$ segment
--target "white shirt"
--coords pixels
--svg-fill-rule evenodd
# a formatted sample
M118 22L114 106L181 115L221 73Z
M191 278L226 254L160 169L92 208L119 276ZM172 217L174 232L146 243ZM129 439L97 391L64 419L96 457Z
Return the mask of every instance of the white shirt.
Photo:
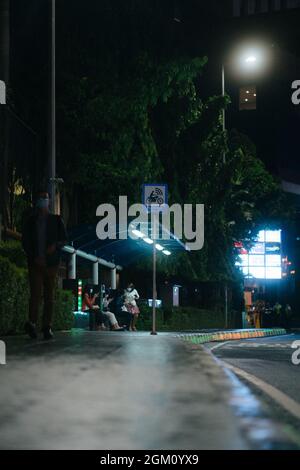
M136 299L139 299L139 295L136 289L134 289L130 291L127 288L125 291L125 301L126 303L130 303L131 305L136 306Z

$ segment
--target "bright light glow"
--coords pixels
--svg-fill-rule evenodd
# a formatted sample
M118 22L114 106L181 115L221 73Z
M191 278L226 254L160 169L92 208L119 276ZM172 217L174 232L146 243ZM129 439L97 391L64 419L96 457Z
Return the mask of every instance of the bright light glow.
M140 238L144 238L145 236L146 235L138 230L134 229L133 231L132 229L132 234L133 234L138 237Z
M271 55L268 44L265 42L255 39L254 41L250 39L249 41L245 42L239 42L232 54L233 61L235 64L236 71L240 74L242 72L246 73L247 75L261 73L261 72L265 73L269 66L270 65Z
M246 63L253 63L257 62L257 57L252 55L253 56L248 56L245 60Z
M266 278L269 279L281 279L282 277L282 272L280 267L267 267L266 270Z
M156 244L156 249L160 251L162 251L164 249L160 244Z
M153 244L154 243L153 240L147 237L142 239L148 244Z
M249 266L254 266L252 267L260 266L264 266L265 264L265 259L264 255L249 255L249 259L248 257L249 262Z
M273 231L268 230L268 231L265 232L265 237L266 237L265 241L268 242L274 242L281 243L281 230Z
M249 253L252 254L264 254L265 252L265 248L264 243L258 242L259 243L255 243L255 244L251 249Z
M156 299L155 303L156 307L160 308L162 305L162 300ZM151 307L153 306L153 299L148 299L148 306Z
M243 274L246 276L248 276L249 272L249 270L248 265L247 267L243 267L242 270Z
M172 255L171 254L171 252L167 250L163 250L163 253L168 256Z
M258 279L265 279L265 267L249 267L249 274Z
M281 256L279 255L266 255L266 266L269 267L280 267L281 265Z
M263 230L259 232L258 235L258 241L261 242L265 242L265 231Z
M240 254L236 264L242 271L245 276L250 276L259 279L282 279L282 265L281 242L281 230L261 230L258 235L258 240L251 249L249 254Z

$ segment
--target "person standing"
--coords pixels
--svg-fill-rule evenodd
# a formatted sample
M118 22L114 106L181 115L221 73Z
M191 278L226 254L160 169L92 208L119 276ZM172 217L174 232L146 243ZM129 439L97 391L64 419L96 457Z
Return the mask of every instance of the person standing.
M137 291L132 283L131 282L125 290L124 294L125 298L125 302L124 305L127 311L132 314L132 317L131 322L129 328L130 331L137 331L136 325L140 311L136 301L137 300L139 299L139 295Z
M282 318L281 319L282 311L282 305L277 301L274 306L273 309L275 316L276 327L277 326L279 326L281 322Z
M53 316L54 304L54 294L61 254L61 248L66 242L67 236L64 224L62 218L58 215L51 214L49 210L49 196L48 191L38 191L35 209L32 214L28 216L24 223L22 234L22 245L27 257L30 293L29 308L29 317L25 327L25 332L33 339L37 338L37 326L39 307L44 296L44 307L42 327L43 336L46 340L54 338L51 328Z
M292 316L292 309L290 305L288 304L286 304L285 309L284 322L284 326L287 330L290 329L291 322Z

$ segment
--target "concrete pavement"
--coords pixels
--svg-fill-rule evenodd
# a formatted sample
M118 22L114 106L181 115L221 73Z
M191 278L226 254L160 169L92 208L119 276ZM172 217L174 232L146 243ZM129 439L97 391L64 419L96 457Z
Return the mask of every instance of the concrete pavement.
M172 334L161 334L155 337L142 333L89 332L80 329L57 334L53 342L31 341L23 337L5 338L7 349L7 366L0 366L0 449L141 449L146 450L171 449L247 449L294 448L294 444L290 441L278 424L271 421L249 390L229 372L224 370L202 346L186 343Z

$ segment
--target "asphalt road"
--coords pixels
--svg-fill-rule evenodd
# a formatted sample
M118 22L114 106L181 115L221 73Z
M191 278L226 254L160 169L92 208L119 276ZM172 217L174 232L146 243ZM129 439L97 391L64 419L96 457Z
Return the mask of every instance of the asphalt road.
M291 424L300 432L300 365L294 365L292 361L292 355L297 351L291 347L295 341L300 341L300 334L290 334L285 336L234 341L223 343L211 343L207 345L214 355L230 368L236 375L250 386L259 398L265 401L272 413L283 422L287 424Z

